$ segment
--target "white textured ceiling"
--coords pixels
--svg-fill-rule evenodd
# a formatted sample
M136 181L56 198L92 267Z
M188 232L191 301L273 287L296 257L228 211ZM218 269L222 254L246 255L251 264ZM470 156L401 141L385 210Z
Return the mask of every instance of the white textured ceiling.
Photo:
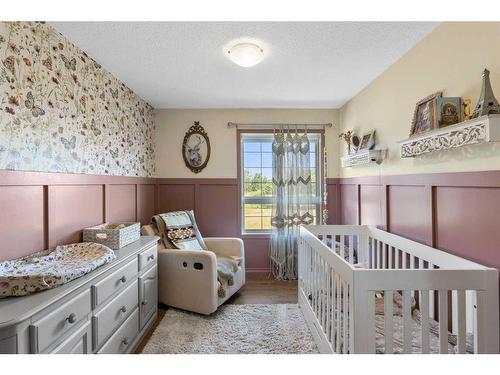
M74 42L108 70L156 108L278 108L283 107L338 108L355 95L431 31L438 24L427 22L51 22L53 26ZM224 57L222 48L230 41L241 37L250 37L262 41L268 55L263 62L253 68L241 68Z

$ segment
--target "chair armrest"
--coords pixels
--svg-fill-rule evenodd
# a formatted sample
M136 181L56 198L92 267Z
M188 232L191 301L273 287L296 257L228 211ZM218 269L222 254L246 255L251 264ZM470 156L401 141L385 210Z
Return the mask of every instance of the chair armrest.
M227 238L214 237L210 238L203 238L209 250L212 251L218 255L228 257L232 256L237 257L244 259L244 244L242 240L238 238Z

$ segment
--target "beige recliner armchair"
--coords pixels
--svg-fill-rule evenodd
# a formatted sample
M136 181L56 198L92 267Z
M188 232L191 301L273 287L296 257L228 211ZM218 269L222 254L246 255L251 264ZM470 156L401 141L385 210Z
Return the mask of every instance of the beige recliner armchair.
M194 250L160 249L158 253L159 293L159 302L174 307L207 315L212 313L245 284L245 264L244 245L242 240L237 238L204 238L205 244L209 250ZM222 298L218 296L217 255L240 260L238 270L234 273L233 285L224 285L225 294Z

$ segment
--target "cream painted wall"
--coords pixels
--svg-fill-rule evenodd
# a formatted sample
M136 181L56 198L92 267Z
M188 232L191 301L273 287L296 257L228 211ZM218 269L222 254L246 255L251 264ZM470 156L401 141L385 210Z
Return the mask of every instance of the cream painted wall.
M169 178L237 178L237 149L236 130L227 128L227 122L258 123L264 122L279 123L333 123L335 128L327 129L325 136L329 159L335 161L328 164L328 177L338 177L338 110L332 109L164 109L155 111L156 129L156 168L158 177ZM181 146L185 133L194 122L198 120L208 133L211 145L211 158L206 168L201 172L197 174L192 173L185 165L181 153Z
M491 72L490 78L495 95L500 101L500 23L443 23L362 91L340 109L341 129L355 129L359 134L368 129L376 129L380 148L389 148L389 158L380 167L376 166L349 168L340 170L340 177L386 174L403 174L493 170L500 169L500 145L494 144L477 145L437 153L414 159L400 159L397 141L407 138L415 104L420 99L436 91L443 91L445 96L458 96L471 99L474 107L478 99L481 87L481 73L486 66ZM341 148L342 153L345 148L342 141Z

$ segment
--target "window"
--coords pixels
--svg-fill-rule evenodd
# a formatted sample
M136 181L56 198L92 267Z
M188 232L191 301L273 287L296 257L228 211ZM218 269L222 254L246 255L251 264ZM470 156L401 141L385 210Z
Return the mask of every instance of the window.
M242 232L246 234L255 234L270 233L272 229L271 221L273 197L272 174L272 150L273 134L242 133L240 137L241 153L241 202L242 208L241 212ZM318 223L315 219L320 217L321 211L321 179L321 153L320 134L309 134L309 139L311 143L310 161L312 184L312 196L314 223Z

